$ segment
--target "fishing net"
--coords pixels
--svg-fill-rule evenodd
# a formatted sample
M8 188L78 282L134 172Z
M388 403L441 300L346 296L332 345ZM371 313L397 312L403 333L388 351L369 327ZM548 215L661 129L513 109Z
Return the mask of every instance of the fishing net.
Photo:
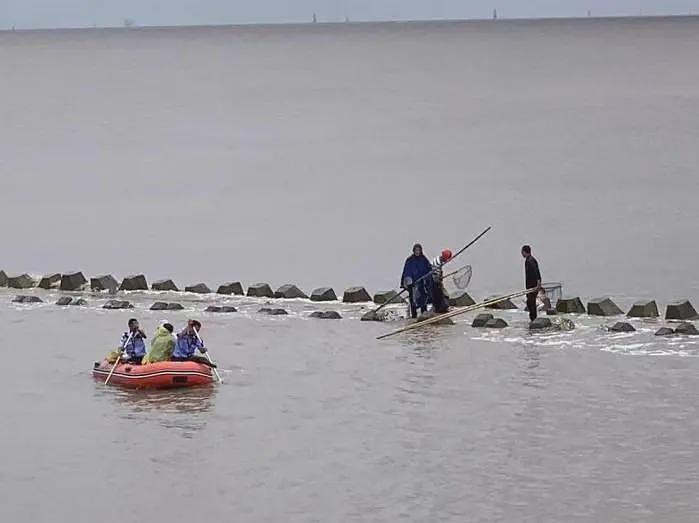
M557 302L562 298L562 290L563 284L560 282L550 282L546 283L542 283L542 291L539 292L537 296L537 309L541 311L551 309L555 309ZM527 310L526 301L524 309Z
M443 284L448 294L449 291L462 290L466 289L470 283L472 275L472 268L469 264L455 271L448 272L444 275Z
M546 296L550 302L552 307L555 308L557 302L561 299L562 295L562 289L563 285L562 282L551 282L547 283L542 283L542 287L544 291Z

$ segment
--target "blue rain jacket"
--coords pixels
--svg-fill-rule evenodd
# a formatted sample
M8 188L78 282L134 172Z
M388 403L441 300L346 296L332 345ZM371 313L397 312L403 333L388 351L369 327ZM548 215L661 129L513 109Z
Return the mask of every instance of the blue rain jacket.
M181 332L177 334L174 350L173 349L172 357L176 358L188 358L194 355L195 350L202 348L203 344L199 340L196 334L187 334Z
M145 336L142 336L140 332L135 333L124 347L124 343L129 339L130 332L127 332L122 335L121 343L128 357L133 359L134 357L141 358L146 354L146 348L144 340Z
M415 306L419 308L424 306L431 301L432 287L432 278L427 277L418 282L418 280L431 272L432 266L425 255L418 256L412 255L406 259L401 279L401 287L405 286L406 278L410 278L413 286L413 301Z

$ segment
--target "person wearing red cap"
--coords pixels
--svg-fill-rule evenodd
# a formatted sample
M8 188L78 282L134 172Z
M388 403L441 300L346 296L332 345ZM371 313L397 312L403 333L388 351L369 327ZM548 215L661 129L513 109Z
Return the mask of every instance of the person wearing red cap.
M442 279L443 277L442 266L449 261L450 261L453 255L450 249L444 249L439 258L437 258L433 261L432 278L433 276L432 295L433 312L440 314L449 311L449 301L444 290Z

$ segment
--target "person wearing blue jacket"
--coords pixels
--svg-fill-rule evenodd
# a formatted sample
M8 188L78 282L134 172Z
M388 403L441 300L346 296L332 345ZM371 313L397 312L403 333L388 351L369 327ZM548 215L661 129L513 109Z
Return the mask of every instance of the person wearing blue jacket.
M142 359L146 353L146 346L144 340L147 338L145 332L140 328L138 320L133 318L128 321L128 332L125 332L122 337L121 342L122 349L125 354L122 358L123 360L133 364L140 364Z
M198 334L201 328L201 323L196 320L189 320L187 325L188 326L176 335L176 340L171 359L173 361L185 361L193 359L195 351L198 350L202 353L207 352Z
M429 303L432 292L432 278L426 277L432 270L432 266L427 257L423 254L423 250L421 244L417 243L413 246L413 254L406 259L401 279L400 287L407 290L409 294L410 313L412 318L416 318L418 308L423 313L427 311L427 304Z

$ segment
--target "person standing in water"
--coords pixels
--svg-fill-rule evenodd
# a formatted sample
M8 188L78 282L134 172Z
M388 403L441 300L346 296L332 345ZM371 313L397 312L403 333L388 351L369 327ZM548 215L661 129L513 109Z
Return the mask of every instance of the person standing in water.
M417 243L413 246L413 254L406 259L401 279L400 287L407 290L409 295L410 312L411 318L416 318L418 308L423 313L427 311L427 306L431 293L431 278L425 276L431 272L432 268L428 259L424 254L421 244Z
M542 278L537 260L533 257L530 245L524 245L521 250L521 254L525 259L525 283L526 289L536 289L527 294L527 308L529 312L530 321L534 321L537 317L537 296L542 287Z
M448 312L450 305L443 286L443 275L442 266L454 257L450 249L444 249L439 258L434 259L432 266L432 277L433 281L432 288L432 299L433 309L435 313L440 314Z

